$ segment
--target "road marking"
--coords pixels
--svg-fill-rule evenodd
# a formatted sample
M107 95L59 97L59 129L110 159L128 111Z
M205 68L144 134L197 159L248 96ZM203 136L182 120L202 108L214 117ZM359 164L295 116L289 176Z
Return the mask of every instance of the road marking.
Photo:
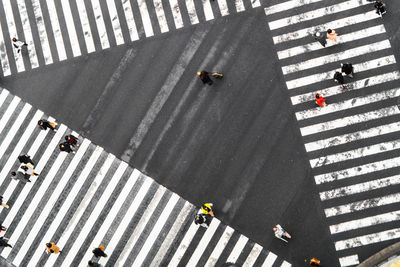
M161 0L153 0L154 5L156 14L157 16L161 32L162 33L164 33L169 31L168 23L165 16Z
M240 235L240 236L234 247L231 252L226 262L235 263L237 263L236 262L240 255L242 250L243 250L248 241L248 238L243 235Z
M170 5L176 29L182 28L184 25L182 18L182 17L178 2L177 0L169 0Z
M324 0L290 0L292 1L288 1L281 3L277 4L264 8L265 13L267 16L284 11L285 11L306 5L319 2Z
M149 37L154 35L153 29L150 17L148 12L147 5L145 0L137 0L138 5L141 16L144 29L146 37Z
M285 261L284 260L281 266L282 267L290 267L291 265L291 264Z
M244 267L252 267L254 265L262 250L262 248L259 244L255 243L253 247L248 256L243 264Z
M234 232L234 229L230 228L232 227L227 226L224 231L218 242L214 248L205 265L207 267L211 267L215 266L219 258L229 241Z
M106 49L110 47L107 32L104 21L102 13L101 6L99 2L99 0L91 0L93 13L95 18L97 29L101 44L102 49Z
M202 0L203 8L205 16L206 21L214 19L214 16L212 8L210 2L210 0Z
M95 47L90 26L84 1L82 0L76 0L77 7L80 20L86 45L87 51L89 53L91 53L95 51Z
M54 2L54 0L46 0L51 26L53 31L53 35L55 39L55 42L59 61L64 61L67 57L61 30L60 27L57 13L56 8ZM77 0L77 4L78 2L80 0ZM79 8L78 6L78 10L80 11Z
M181 242L180 243L168 265L168 267L177 267L184 254L186 250L189 246L196 233L199 228L193 221L188 230L185 234Z
M221 15L224 16L229 15L229 8L228 8L226 0L218 0L218 4L220 11Z
M235 0L236 11L239 12L241 12L245 10L245 8L242 0Z
M131 6L130 1L126 0L121 0L124 11L125 16L127 25L129 32L131 41L135 41L139 39L139 37L136 25L133 14Z
M191 24L195 24L199 23L199 21L197 15L195 6L193 0L185 0L186 4L186 6L188 13Z
M254 8L260 7L261 5L260 0L251 0L252 6Z
M12 100L9 105L8 105L6 110L2 116L0 120L0 133L3 131L7 123L10 119L14 112L18 106L21 100L19 97L15 96L14 96Z
M70 7L69 0L61 0L62 7L66 24L67 28L68 35L70 40L71 48L72 48L73 56L76 57L81 55L81 52L77 36L73 18Z
M3 74L3 76L7 76L11 75L11 72L8 57L6 50L6 47L3 35L2 27L0 23L0 55L1 63ZM12 49L14 49L13 46Z
M262 266L263 267L272 267L275 262L276 258L277 260L277 255L273 254L275 253L269 252Z
M118 12L117 12L114 0L108 0L106 1L110 18L112 25L113 31L117 46L125 43L121 29L120 23L119 21Z
M359 264L359 262L358 255L350 255L352 256L348 256L339 258L339 260L341 267L344 267L351 266Z

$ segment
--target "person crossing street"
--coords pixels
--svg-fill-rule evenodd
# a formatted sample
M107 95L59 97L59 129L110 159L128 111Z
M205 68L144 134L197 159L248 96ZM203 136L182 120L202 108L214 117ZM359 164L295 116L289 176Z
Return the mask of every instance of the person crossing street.
M21 51L23 46L28 46L26 45L28 44L23 41L21 41L14 37L12 40L12 42L14 47L17 51L17 53L20 53Z

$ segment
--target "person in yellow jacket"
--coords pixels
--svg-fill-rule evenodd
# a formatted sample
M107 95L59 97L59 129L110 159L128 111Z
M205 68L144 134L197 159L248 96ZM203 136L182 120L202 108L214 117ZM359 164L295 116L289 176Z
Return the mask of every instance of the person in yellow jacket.
M53 242L49 243L46 243L46 253L48 254L50 253L57 254L62 252L58 246Z

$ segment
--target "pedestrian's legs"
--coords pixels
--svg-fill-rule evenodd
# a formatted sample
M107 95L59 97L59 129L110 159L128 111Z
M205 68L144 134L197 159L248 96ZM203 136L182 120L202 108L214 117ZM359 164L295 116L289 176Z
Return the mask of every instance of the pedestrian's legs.
M5 208L9 209L9 205L7 205L7 204L2 202L0 205Z

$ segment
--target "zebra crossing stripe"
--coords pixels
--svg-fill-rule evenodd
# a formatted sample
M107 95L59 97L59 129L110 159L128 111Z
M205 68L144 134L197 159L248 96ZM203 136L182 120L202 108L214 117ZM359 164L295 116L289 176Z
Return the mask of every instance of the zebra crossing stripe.
M127 25L128 28L131 41L134 41L139 39L139 37L136 25L133 14L130 2L131 1L121 0L124 11L125 16Z
M71 199L75 199L80 190L92 169L103 151L103 148L97 146L76 181L73 187L65 198ZM72 201L64 201L62 205L59 209L56 216L47 229L48 229L45 234L41 239L40 244L44 244L50 241L58 227L74 202ZM24 264L28 264L33 266L37 266L38 262L43 254L43 246L38 246L29 262L24 262ZM42 216L42 223L47 217ZM34 239L36 235L32 235L30 232L30 236ZM63 179L67 180L64 173ZM40 229L41 225L40 223L37 227ZM57 202L52 203L55 205ZM20 257L23 259L23 256ZM77 156L79 156L77 152ZM83 152L81 155L83 156Z
M46 0L51 26L53 31L53 35L55 39L55 42L58 55L58 60L61 61L65 60L67 57L61 30L60 28L59 21L56 8L55 5L54 0ZM78 5L78 11L81 12L81 11ZM77 0L78 4L79 0Z
M199 242L195 250L192 254L187 264L185 265L190 266L196 266L201 257L215 232L220 224L220 220L213 218L210 225L207 229L206 231Z
M169 2L173 17L176 29L182 28L184 26L181 13L178 2L177 0L170 0Z
M229 10L226 0L217 0L221 15L224 16L229 15Z
M341 2L341 3L317 9L304 13L297 14L293 16L288 17L276 20L268 23L271 30L274 30L291 25L307 21L325 16L356 8L362 5L365 5L371 3L366 0L357 1L349 0L351 1Z
M237 263L236 262L240 255L240 253L248 242L248 238L241 234L233 249L228 257L227 262L233 263Z
M341 267L344 267L351 266L359 264L359 262L358 255L350 255L352 256L348 256L339 258L339 260Z
M87 13L84 1L82 0L76 0L76 3L81 24L85 41L87 52L87 53L91 53L95 51L95 47L91 30Z
M202 0L203 8L205 16L206 21L214 19L214 16L212 8L210 2L210 0Z
M131 191L134 187L140 176L140 171L134 170L131 174L119 195L118 196L102 224L100 228L97 232L81 261L79 266L87 266L87 259L91 257L92 252L93 248L97 247L101 244L105 244L102 241L108 230L113 222L114 218L119 217L119 212L126 199Z
M59 247L63 248L66 244L75 230L85 211L91 201L95 195L95 193L100 185L101 185L106 175L115 159L115 156L112 154L108 154L107 158L101 167L95 178L91 184L87 192L88 192L82 200L79 205L76 212L73 217L68 223L66 229L57 243ZM49 257L47 261L45 266L49 267L54 266L59 254L55 254L54 257Z
M284 11L285 11L306 5L319 2L324 0L292 0L284 2L264 8L265 13L267 16Z
M185 0L186 6L188 13L191 24L198 24L199 22L197 15L197 14L193 0Z
M262 250L262 247L256 243L253 247L245 261L243 265L245 267L252 267L255 263L258 257Z
M396 211L380 214L374 216L364 217L365 218L349 221L348 221L333 225L329 226L331 234L337 234L343 232L372 226L389 222L392 222L400 220L400 210Z
M112 193L114 191L128 166L125 162L120 162L118 168L113 175L105 190L96 204L96 205L83 227L82 227L78 236L73 240L71 240L71 248L69 251L62 264L65 266L72 266L72 262L81 247L73 244L83 244L88 234L92 228L96 220L99 216L103 209L103 208L109 200Z
M323 201L332 199L356 194L373 190L400 184L400 175L388 177L383 178L362 183L352 185L338 188L326 191L320 192L320 199Z
M378 197L370 199L363 200L334 207L324 209L324 210L326 217L330 217L337 216L349 213L363 210L382 206L400 202L400 194L398 193L394 194L386 195L382 197Z
M7 123L10 119L20 102L21 99L18 97L16 95L8 106L7 109L3 115L0 120L0 133L3 131Z
M0 24L0 59L2 68L3 76L6 76L11 75L11 71L9 63L8 56L6 51L6 47L4 39L3 34L1 23Z
M102 49L106 49L110 47L110 46L106 29L105 25L99 0L91 0L92 7L93 13L95 17L95 20L100 41Z
M186 250L189 246L197 231L199 227L193 221L188 230L185 234L184 237L180 243L171 260L168 265L168 267L177 267L184 254Z
M6 99L9 94L9 91L5 89L2 89L0 95L0 107L3 105Z
M150 19L147 7L146 2L145 0L137 0L142 20L145 33L146 37L149 37L154 35L152 24Z
M32 35L30 23L25 4L25 0L17 0L18 7L21 19L23 31L24 31L25 41L28 45L27 47L31 64L31 68L33 69L38 67L39 65L38 58L37 58L35 46Z
M61 5L63 10L64 18L66 23L68 35L70 40L71 48L72 48L73 56L76 57L81 55L81 52L77 36L73 18L70 7L69 1L67 0L61 0Z
M252 6L254 8L260 7L261 5L260 0L251 0Z
M153 0L154 5L156 14L157 16L161 32L162 33L168 32L169 30L168 24L165 15L163 8L162 1L160 0Z
M290 267L291 265L291 264L285 261L284 260L281 266L282 267Z
M108 0L106 1L113 30L117 46L118 45L124 44L124 40L120 24L118 15L115 4L114 0Z
M42 50L44 59L46 65L54 63L53 62L53 60L49 43L45 26L42 12L41 7L39 0L32 0L32 4L35 17L36 21L36 25L38 29L39 36Z
M234 229L230 228L232 227L227 226L224 231L217 244L213 250L207 261L205 265L205 267L210 267L215 266L220 256L225 248L234 232Z
M235 0L236 11L239 12L241 12L245 10L245 8L242 0Z
M269 252L262 266L263 267L272 267L274 263L277 258L277 255L271 252Z

